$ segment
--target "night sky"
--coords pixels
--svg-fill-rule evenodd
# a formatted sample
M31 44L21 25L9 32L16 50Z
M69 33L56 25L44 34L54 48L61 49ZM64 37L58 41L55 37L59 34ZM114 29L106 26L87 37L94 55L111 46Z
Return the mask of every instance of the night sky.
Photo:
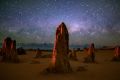
M5 36L9 36L17 40L17 43L53 43L54 41L56 28L61 22L65 22L66 25L68 29L70 37L70 44L88 44L92 42L93 42L98 45L120 45L120 0L0 0L0 44Z

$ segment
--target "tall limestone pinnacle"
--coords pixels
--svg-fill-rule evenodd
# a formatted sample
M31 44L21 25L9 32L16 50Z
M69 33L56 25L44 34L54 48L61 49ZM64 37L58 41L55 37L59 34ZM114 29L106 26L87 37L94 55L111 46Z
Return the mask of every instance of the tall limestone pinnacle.
M62 22L58 27L56 31L56 35L55 39L53 52L52 55L52 63L50 64L52 64L48 70L51 72L71 72L72 70L70 65L68 56L69 50L69 35L66 25Z

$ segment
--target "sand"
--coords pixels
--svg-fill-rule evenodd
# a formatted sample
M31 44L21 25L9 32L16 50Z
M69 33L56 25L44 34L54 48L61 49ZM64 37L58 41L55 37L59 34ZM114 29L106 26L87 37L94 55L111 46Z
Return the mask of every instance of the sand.
M52 58L40 58L36 59L34 58L35 54L35 51L27 51L27 54L25 55L19 55L19 57L21 61L22 62L17 64L11 63L0 63L0 80L120 80L120 62L111 62L111 60L113 56L113 50L98 50L96 53L96 63L83 63L84 57L86 56L83 51L81 51L77 52L78 61L69 60L72 67L73 71L74 72L61 74L49 73L45 73L44 70L49 66L51 59ZM49 54L52 52L43 52L43 54ZM80 67L81 70L79 71L76 70Z

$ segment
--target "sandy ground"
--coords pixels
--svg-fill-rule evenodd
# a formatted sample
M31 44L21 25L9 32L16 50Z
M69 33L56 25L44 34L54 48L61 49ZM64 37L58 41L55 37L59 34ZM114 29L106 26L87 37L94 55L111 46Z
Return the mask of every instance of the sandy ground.
M111 62L110 60L112 59L113 55L113 51L111 50L101 50L96 52L96 62L98 63L83 63L84 57L86 56L83 51L79 52L77 52L78 57L78 61L76 61L70 60L71 65L73 70L74 71L70 73L58 74L49 73L49 74L44 73L43 70L44 70L49 66L51 58L44 58L34 59L35 53L34 51L27 51L27 54L25 55L19 55L19 57L21 61L22 62L18 64L8 63L0 63L0 80L120 80L120 62ZM86 70L76 71L78 67L82 67ZM52 52L43 52L44 54L48 54Z

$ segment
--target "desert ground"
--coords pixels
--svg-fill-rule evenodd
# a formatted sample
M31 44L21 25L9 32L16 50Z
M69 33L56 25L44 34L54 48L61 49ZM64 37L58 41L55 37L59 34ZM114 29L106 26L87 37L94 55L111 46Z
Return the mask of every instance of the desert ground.
M34 58L36 54L35 51L27 51L27 54L25 55L19 55L20 63L8 63L0 62L0 80L120 80L120 62L112 62L111 60L113 56L114 51L112 50L97 50L96 53L96 63L83 63L84 59L84 58L86 55L84 51L78 51L77 54L78 61L70 60L70 63L73 70L73 72L67 73L62 73L64 74L58 73L48 73L45 71L46 69L49 65L51 61L51 58ZM53 52L47 51L42 51L43 55L51 54ZM81 69L78 71L79 67Z

